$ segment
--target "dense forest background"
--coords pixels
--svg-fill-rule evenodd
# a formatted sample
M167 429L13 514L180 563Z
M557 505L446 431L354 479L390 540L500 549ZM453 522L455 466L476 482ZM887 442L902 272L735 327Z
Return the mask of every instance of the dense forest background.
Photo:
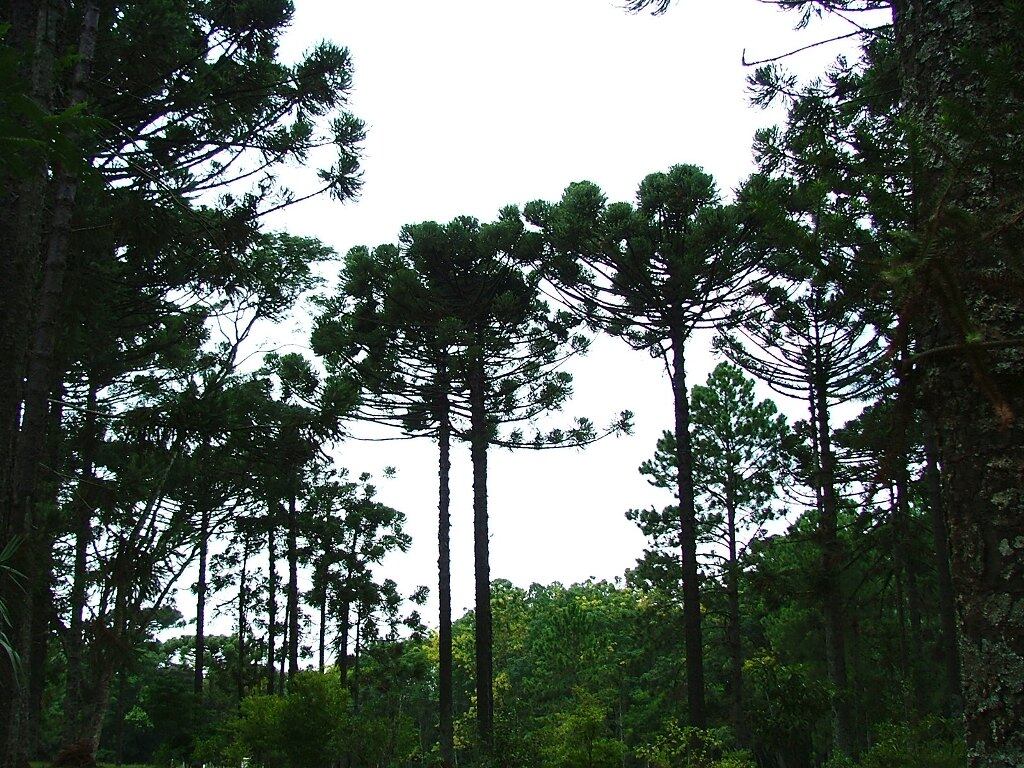
M283 211L320 196L344 203L359 195L365 125L348 105L355 75L348 49L326 41L286 64L279 45L295 11L287 0L10 0L0 21L0 527L0 765L125 763L287 766L638 766L663 768L1021 766L1024 762L1024 426L1021 110L1024 12L1018 2L774 0L795 24L812 29L821 16L844 19L854 50L808 82L787 70L788 53L748 65L751 100L785 116L753 137L754 172L730 193L698 164L675 164L638 179L634 198L616 201L592 181L574 181L555 199L513 201L488 220L410 221L385 242L357 245L341 256L317 239L274 229ZM488 459L496 453L577 452L633 432L629 395L608 394L594 414L572 413L573 371L595 339L612 340L661 366L672 419L637 471L657 491L658 503L622 511L647 541L642 557L617 579L521 587L491 576ZM411 547L406 511L384 503L380 487L400 480L404 468L349 465L359 428L433 444L432 483L418 492L437 501L437 571L415 590L402 589L386 568ZM454 611L451 533L453 486L462 483L472 504L472 610ZM301 323L305 351L264 349L282 323ZM712 338L717 365L704 380L693 375L696 340ZM622 12L686 14L686 3L637 0Z

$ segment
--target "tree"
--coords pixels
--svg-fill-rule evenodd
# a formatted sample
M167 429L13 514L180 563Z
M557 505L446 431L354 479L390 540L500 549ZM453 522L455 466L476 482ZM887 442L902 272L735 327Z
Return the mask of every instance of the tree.
M257 217L300 198L272 181L266 170L329 142L338 149L337 161L323 170L321 190L349 198L358 186L356 149L362 125L340 108L351 79L346 51L323 44L293 67L279 63L274 43L292 12L287 2L265 4L257 11L213 5L128 3L102 7L93 2L12 3L10 41L16 58L14 67L30 87L17 96L16 134L36 123L46 126L19 163L3 163L5 214L0 220L3 248L0 324L0 499L4 539L42 530L41 541L28 537L19 563L30 584L29 599L12 615L15 642L25 651L46 617L36 606L46 589L50 526L29 524L38 507L49 505L56 484L39 471L41 446L53 444L44 431L59 423L62 380L71 362L66 358L70 323L61 322L77 280L94 270L131 259L137 241L117 242L105 252L89 251L90 234L111 224L103 215L124 205L116 221L146 211L127 232L160 232L161 214L176 210L178 232L187 219L225 254L242 255L258 232ZM18 763L30 739L32 708L19 698L14 704L14 719L3 716L9 763ZM235 260L227 258L190 292L176 294L179 301L197 298L210 284L235 282L228 273ZM233 185L215 213L196 204L188 196L225 190ZM75 51L73 67L55 66L63 51ZM13 689L13 679L4 677L4 688ZM102 81L102 94L90 85ZM41 690L31 679L28 689Z
M687 698L693 725L704 727L706 719L695 500L685 348L694 332L733 321L743 305L747 281L756 267L750 251L743 246L738 210L721 204L713 178L694 165L676 165L667 172L651 174L640 183L636 208L624 203L608 205L601 191L588 181L569 186L558 204L533 203L526 208L526 218L541 230L546 244L542 270L580 317L664 361L671 383L675 408L676 459L680 522L679 533L686 622L687 668Z
M535 260L541 242L537 234L526 230L518 210L508 206L494 223L482 224L466 216L444 225L431 222L404 228L403 235L411 262L442 300L447 314L456 324L463 349L455 373L468 395L468 433L473 471L477 717L480 736L486 750L491 749L494 717L491 596L487 499L487 451L493 442L513 447L584 445L596 438L592 422L581 417L571 429L537 433L531 444L524 441L522 428L547 412L559 409L571 393L572 375L560 368L567 358L586 350L586 338L572 332L578 323L569 313L554 311L540 298L540 272L524 269L523 265ZM629 415L624 412L605 434L626 427ZM503 424L515 426L503 439L498 429Z
M453 425L453 401L461 396L453 379L453 360L459 347L458 326L448 315L442 297L433 292L403 251L389 244L371 250L360 246L348 251L337 294L318 303L321 313L315 321L310 343L332 373L350 371L362 389L358 417L369 421L400 426L408 435L435 435L438 443L438 480L439 710L441 762L454 765L452 694L450 536L450 454Z
M855 276L841 270L842 257L826 261L833 266L824 269L814 266L829 255L822 249L846 247L843 239L830 240L823 217L800 225L779 242L782 252L777 274L784 282L767 290L764 306L733 333L720 336L721 347L734 362L762 380L779 393L802 400L809 405L810 440L813 457L813 484L818 512L821 555L821 605L825 626L825 647L834 694L834 744L838 751L848 755L854 750L853 715L849 707L842 591L838 579L846 557L838 531L839 500L832 432L831 410L835 404L861 398L875 386L875 365L879 354L876 337L847 295L835 286L853 287Z
M780 481L786 477L790 462L786 452L790 436L789 428L771 400L755 402L753 381L732 365L721 363L711 372L705 385L694 387L691 393L695 488L699 501L700 526L710 528L715 543L725 547L723 572L728 605L726 634L730 659L729 692L732 704L731 716L736 733L743 734L743 662L740 590L743 558L751 541L764 534L764 525L777 514L772 507ZM676 449L674 434L666 431L659 441L654 459L644 462L640 470L658 487L673 488Z
M917 198L909 251L896 263L908 278L900 286L900 299L912 305L932 334L913 361L922 373L924 398L940 433L939 450L949 475L946 487L958 606L966 637L963 649L974 649L962 672L972 765L1013 765L1024 752L1018 723L1022 704L1018 677L994 672L1009 664L1018 669L1024 653L1012 639L1022 635L1019 617L989 608L1013 599L1005 590L1020 571L1024 551L1010 544L1020 532L1019 498L1020 478L1010 467L1024 449L1019 388L1021 327L1018 282L1014 276L1020 272L1020 218L1013 214L1022 166L1002 152L1020 139L1020 11L1015 5L989 5L971 0L932 4L910 0L865 4L836 0L780 0L779 5L800 9L805 20L814 12L841 12L866 6L892 9L898 89L916 160L912 181ZM638 0L632 7L667 9L665 0ZM991 562L1002 578L989 574L985 551L1001 551Z

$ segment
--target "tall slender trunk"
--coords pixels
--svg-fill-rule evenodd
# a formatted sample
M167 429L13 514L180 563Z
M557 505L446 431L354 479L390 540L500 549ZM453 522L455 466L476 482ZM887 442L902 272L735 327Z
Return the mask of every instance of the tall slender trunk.
M895 538L897 564L902 570L905 578L909 624L909 670L915 711L919 716L926 710L926 694L922 671L924 652L922 636L922 600L912 556L912 537L910 515L910 484L909 467L910 444L908 429L914 409L911 399L910 383L907 379L908 364L906 344L902 344L896 364L897 394L894 423L891 438L895 445L889 458L890 469L895 485L895 503L892 508Z
M921 665L925 655L922 637L922 599L914 565L910 556L912 538L910 526L909 503L909 478L905 454L897 458L896 475L896 492L894 516L898 565L903 571L906 588L909 627L908 650L909 671L915 708L919 715L926 711L926 694Z
M210 515L208 506L205 499L200 501L201 507L199 537L199 551L198 574L196 589L196 620L195 653L193 692L197 699L201 701L203 692L203 686L205 655L205 620L208 584L207 573Z
M821 549L822 587L822 607L824 626L827 674L832 687L833 749L845 755L851 755L855 747L854 724L849 699L844 627L845 619L844 599L839 582L839 575L843 566L844 554L838 534L838 499L835 487L835 466L831 446L831 431L826 381L817 362L818 370L815 391L815 408L821 505L818 535Z
M325 658L326 636L328 595L327 578L326 571L321 578L321 583L323 586L319 608L318 665L319 672L322 674L325 669Z
M239 703L245 698L246 687L245 682L247 666L246 656L247 652L246 639L248 588L248 573L249 545L248 536L243 532L241 537L242 543L242 557L240 567L237 620L238 624L238 671L237 692Z
M278 695L284 695L286 690L286 669L285 665L288 654L288 650L290 623L290 601L286 600L284 622L284 635L282 642L278 660L279 664L277 676L277 691Z
M452 621L451 596L450 519L450 475L451 465L450 448L451 436L450 407L446 366L442 365L439 372L440 401L438 434L439 456L438 472L439 488L438 525L439 623L439 726L441 763L443 768L452 768L454 761Z
M486 407L486 376L483 362L479 357L473 362L469 380L471 419L471 454L473 474L475 614L475 640L477 720L480 737L485 750L489 750L493 742L493 637L489 558L489 542L487 496L487 453L489 440Z
M116 731L115 740L115 766L121 766L123 762L125 735L125 719L127 675L123 667L116 673L117 683L117 695L113 715Z
M690 724L696 728L706 727L705 690L703 662L702 623L700 600L700 577L697 559L696 513L693 474L692 444L690 430L689 396L686 383L685 337L680 331L674 331L671 344L672 362L672 384L674 403L674 425L677 449L676 453L677 491L679 503L681 567L683 582L683 609L687 680L687 700Z
M934 426L929 418L924 418L924 443L926 460L925 473L937 577L938 607L941 635L940 639L945 673L945 712L951 717L962 716L963 704L960 679L960 659L956 610L950 565L948 530L941 486L941 478L938 462L938 447Z
M77 718L80 704L83 675L82 662L84 639L84 618L87 584L88 548L92 540L93 501L95 497L95 459L101 435L97 425L97 386L90 384L86 400L85 424L82 433L83 444L81 450L82 470L72 504L75 536L72 581L69 596L70 616L65 651L67 661L64 706L64 721L65 727Z
M899 548L894 536L891 542L893 549L893 558L896 565L893 571L893 591L894 605L896 612L898 659L898 678L901 682L906 680L909 676L910 661L908 649L906 612L903 582L904 568L900 566Z
M355 646L353 672L353 702L355 711L359 713L361 704L361 690L360 669L362 646L363 602L357 600L356 607L355 638Z
M298 533L298 525L296 503L296 494L293 492L289 499L288 516L287 552L289 575L289 583L287 599L288 603L288 641L287 645L288 667L288 678L294 677L298 671L299 632L298 575L298 547L297 543Z
M338 656L340 681L343 688L348 685L349 653L349 637L351 626L351 602L354 592L352 582L355 569L359 539L359 528L356 524L352 530L352 540L346 563L346 572L344 584L344 593L341 602L341 609Z
M736 524L736 506L733 500L731 488L726 491L726 512L728 555L726 582L726 587L728 606L728 628L727 633L730 661L730 687L733 727L741 741L746 741L746 732L743 714L743 659L741 625L741 611L739 589L740 567L739 569Z
M276 505L272 503L269 506L271 517L268 534L268 628L266 673L267 677L267 695L273 695L275 691L275 646L277 621L277 583L276 560L277 556L276 547L276 524L272 516L276 510Z
M349 647L350 617L351 609L350 600L346 599L342 601L338 645L338 660L340 681L342 686L346 687L348 683Z

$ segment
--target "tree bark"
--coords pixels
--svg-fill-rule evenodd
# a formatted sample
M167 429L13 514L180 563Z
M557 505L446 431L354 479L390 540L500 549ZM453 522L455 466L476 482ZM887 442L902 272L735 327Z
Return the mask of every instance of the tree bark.
M918 234L925 250L914 258L926 268L916 281L925 284L928 320L938 331L934 348L952 350L922 358L922 382L927 407L937 426L950 535L953 581L961 623L961 675L970 765L976 768L1005 768L1024 764L1024 440L1024 356L1018 343L1024 336L1024 320L1019 293L1022 226L1019 197L1024 180L1019 148L1024 140L1019 74L1024 67L1020 24L1015 4L964 0L910 0L899 24L903 98L911 123L921 132L923 232ZM1000 77L1013 72L1012 88Z
M706 727L705 691L703 663L702 624L700 601L700 577L697 559L695 495L694 491L692 445L690 429L689 395L686 383L685 352L685 337L680 332L674 332L671 344L672 360L672 385L674 401L674 423L676 442L677 492L679 503L681 564L683 583L683 606L687 680L687 699L690 725L700 728Z
M41 158L25 177L0 179L0 281L0 536L22 535L15 525L14 469L17 438L20 424L23 386L33 312L33 302L44 233L42 223L50 174L47 158ZM66 3L55 0L16 0L10 3L8 42L20 55L19 75L29 84L28 95L45 114L52 110L54 83L53 73L59 26ZM14 685L14 680L0 679L0 686ZM1 729L10 718L4 717L0 722Z
M16 535L25 541L12 558L11 566L24 575L28 587L19 602L10 602L11 642L31 672L33 597L41 580L40 561L32 555L39 543L34 520L35 490L38 466L44 447L49 408L47 403L53 379L53 353L57 336L57 320L61 306L71 220L77 191L77 177L64 167L55 171L55 194L39 293L35 301L35 313L23 389L14 382L14 393L23 392L20 431L13 420L3 425L11 434L0 436L0 452L13 442L13 462L8 455L0 456L0 480L6 481L0 499L4 540ZM22 768L31 740L31 681L0 679L0 684L13 691L6 713L2 768ZM82 103L95 52L99 10L93 1L85 6L70 94L70 105ZM34 263L34 253L30 252L41 238L32 234L10 264L16 281L13 291L14 307L6 310L4 333L26 327L25 314L29 309L30 274L21 269ZM51 20L41 15L37 43L50 52L40 59L52 67ZM43 79L33 90L48 93L52 85L52 71L45 73L36 68L35 74ZM18 350L9 362L18 377L21 369ZM0 413L0 417L17 418L17 398L12 413ZM32 189L46 188L43 177ZM38 218L25 224L38 228ZM11 402L3 402L3 409L10 412Z
M489 440L486 407L486 377L483 361L478 357L472 364L469 381L471 420L471 455L473 474L474 548L475 609L475 640L477 719L480 738L485 750L489 750L493 743L493 637L489 558L489 543L487 493L487 453Z

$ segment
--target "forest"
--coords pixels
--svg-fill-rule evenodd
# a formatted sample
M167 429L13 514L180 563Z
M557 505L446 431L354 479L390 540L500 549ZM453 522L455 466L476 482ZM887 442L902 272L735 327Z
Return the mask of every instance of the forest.
M4 0L0 33L0 768L117 766L299 768L1022 768L1024 751L1024 4L1013 0L759 0L811 35L821 19L842 19L851 50L809 80L790 70L792 52L745 63L750 99L766 116L751 140L754 172L731 190L702 166L699 148L687 147L680 163L637 173L632 199L620 200L592 181L567 178L561 197L510 200L489 218L410 219L383 242L351 243L345 252L277 226L282 213L328 197L358 213L369 125L351 105L360 73L340 30L293 61L280 47L297 9L288 0ZM661 367L661 395L673 415L641 463L613 471L649 483L660 503L620 510L646 543L634 565L615 577L516 585L490 565L501 540L489 510L488 463L547 451L585 464L599 445L632 439L631 394L607 381L600 411L575 416L573 367L606 338ZM409 469L359 461L362 428L430 445L429 485L413 489L430 510L437 566L412 590L393 571L414 545L408 515L383 492ZM623 0L615 13L666 24L709 0ZM453 570L453 524L466 497L473 571ZM270 349L265 340L298 323L302 344ZM693 372L704 338L716 362L706 378ZM459 613L452 589L471 588L472 607Z

